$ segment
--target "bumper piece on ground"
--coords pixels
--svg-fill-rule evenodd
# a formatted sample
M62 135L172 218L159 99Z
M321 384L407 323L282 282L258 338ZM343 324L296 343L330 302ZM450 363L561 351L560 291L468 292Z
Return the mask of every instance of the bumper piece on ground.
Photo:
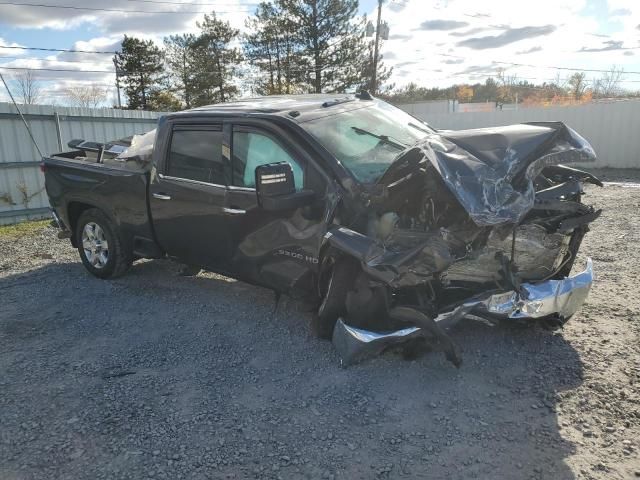
M540 319L552 316L556 316L565 321L573 315L585 301L594 279L592 262L589 257L585 271L560 280L548 280L535 284L523 283L521 293L514 292L494 293L479 297L475 297L458 306L452 311L442 313L434 320L445 329L454 325L459 319L465 317L461 313L497 320L504 319ZM425 332L420 327L410 327L391 332L375 332L353 327L339 319L335 327L332 341L341 358L342 365L350 365L379 354L385 350L413 339L425 336Z

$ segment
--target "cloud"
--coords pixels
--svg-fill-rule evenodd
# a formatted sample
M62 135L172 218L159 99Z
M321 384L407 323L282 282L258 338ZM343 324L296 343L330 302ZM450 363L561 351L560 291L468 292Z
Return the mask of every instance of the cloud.
M445 64L449 64L451 65L460 64L464 63L464 59L447 59L442 62Z
M577 51L581 53L586 52L599 52L621 50L628 50L628 48L623 47L624 43L623 41L618 41L611 40L603 42L602 47L583 47Z
M13 57L25 54L25 50L10 48L0 48L0 58L5 56L9 56ZM20 47L19 43L12 42L8 42L1 37L0 38L0 46L15 47Z
M422 62L414 61L404 61L406 62L401 62L394 65L394 66L399 68L407 66L421 63Z
M473 14L465 14L466 16L474 18L489 18L492 16L488 14L479 13L475 13Z
M408 34L392 34L389 36L389 40L408 40L413 38L413 36Z
M623 55L628 56L633 56L635 55L634 52L630 51L625 51L623 54Z
M487 74L492 75L496 74L496 67L491 64L487 65L476 65L470 66L460 71L456 72L456 75L464 75L479 76Z
M437 20L429 20L422 22L417 30L432 30L441 31L452 30L468 26L469 22L450 20L445 20L439 19Z
M49 28L67 30L88 23L92 29L108 33L126 33L132 35L144 33L151 35L180 32L188 26L193 26L196 19L201 19L205 13L213 12L213 8L195 3L175 4L168 2L157 4L144 4L134 3L129 0L111 0L106 3L85 2L87 0L64 0L64 6L70 8L55 8L54 2L49 4L52 8L43 8L35 6L0 5L0 18L2 23L19 28ZM226 2L217 12L219 17L230 20L235 26L243 25L245 17L252 13L254 9L238 0ZM100 11L100 9L111 10L116 11ZM94 7L96 10L86 10Z
M407 7L408 3L395 2L391 2L388 6L389 10L393 11L393 12L397 13L401 11Z
M486 49L497 48L519 41L527 39L550 34L556 31L556 27L552 25L545 25L543 26L538 26L515 28L511 28L497 35L493 36L475 37L460 41L456 45L467 47L478 50Z
M521 55L521 54L525 54L534 53L542 50L542 47L540 46L535 46L525 50L517 51L516 54Z
M123 37L119 36L93 38L88 41L78 41L73 43L70 50L77 50L89 52L114 52L120 50ZM100 60L104 63L110 64L112 57L106 54L102 54L67 52L63 52L58 54L56 58L61 61L95 62Z
M103 32L111 34L119 33L131 35L135 35L141 33L168 34L185 31L193 24L196 19L201 19L203 15L189 15L181 14L177 15L157 14L140 15L136 14L117 14L113 15L109 15L102 19L99 26Z
M450 31L449 35L459 37L464 37L485 31L490 29L491 28L483 27L475 27L465 31L451 32Z
M631 10L630 10L626 8L621 8L613 10L608 14L611 16L628 16L632 14Z

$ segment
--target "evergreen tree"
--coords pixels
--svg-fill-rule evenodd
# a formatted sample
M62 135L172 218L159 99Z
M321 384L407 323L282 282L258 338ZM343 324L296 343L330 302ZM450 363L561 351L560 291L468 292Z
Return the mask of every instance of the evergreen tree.
M363 62L367 54L367 48L364 38L364 22L352 22L357 14L358 0L277 0L296 42L302 47L305 56L311 64L307 77L311 84L312 90L318 93L325 91L336 91L341 92L362 84Z
M232 28L229 23L216 18L215 13L205 15L202 22L197 22L200 33L195 40L193 46L193 62L194 96L192 100L193 106L224 102L231 99L238 94L238 86L232 82L241 76L240 67L243 57L240 49L231 46L232 42L238 38L239 30Z
M181 35L173 35L164 39L166 64L167 64L172 89L187 109L192 107L198 85L196 74L196 43L197 37L192 34L183 34Z
M121 52L116 53L115 60L119 75L124 84L124 89L128 99L128 109L149 109L149 99L152 93L160 88L163 78L163 52L150 40L146 41L125 35L121 45Z
M246 21L246 27L250 33L244 36L244 49L245 55L250 64L258 69L261 74L253 85L257 94L282 94L299 93L306 90L304 83L308 66L300 46L295 37L289 34L289 30L292 26L279 5L268 2L262 2L258 7L253 17Z

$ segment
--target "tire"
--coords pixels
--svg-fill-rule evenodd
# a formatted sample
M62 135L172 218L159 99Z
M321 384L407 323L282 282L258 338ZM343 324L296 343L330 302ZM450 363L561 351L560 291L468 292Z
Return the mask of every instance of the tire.
M81 214L76 224L75 235L76 242L80 257L85 268L93 275L102 279L115 278L124 274L129 268L133 261L132 253L123 240L121 235L114 223L99 209L93 208L85 211Z
M317 313L312 317L311 326L312 332L319 338L331 340L334 328L338 318L346 313L345 303L348 292L353 289L354 283L360 269L356 260L351 258L337 259L330 257L325 260L318 284L320 303Z

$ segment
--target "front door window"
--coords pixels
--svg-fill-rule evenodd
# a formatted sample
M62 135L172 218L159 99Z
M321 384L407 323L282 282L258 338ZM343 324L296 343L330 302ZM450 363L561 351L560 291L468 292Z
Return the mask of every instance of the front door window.
M260 133L248 131L234 131L233 136L233 184L237 186L255 188L255 168L261 165L285 161L291 165L293 172L296 190L301 190L304 185L304 173L302 168L281 145L272 138Z

